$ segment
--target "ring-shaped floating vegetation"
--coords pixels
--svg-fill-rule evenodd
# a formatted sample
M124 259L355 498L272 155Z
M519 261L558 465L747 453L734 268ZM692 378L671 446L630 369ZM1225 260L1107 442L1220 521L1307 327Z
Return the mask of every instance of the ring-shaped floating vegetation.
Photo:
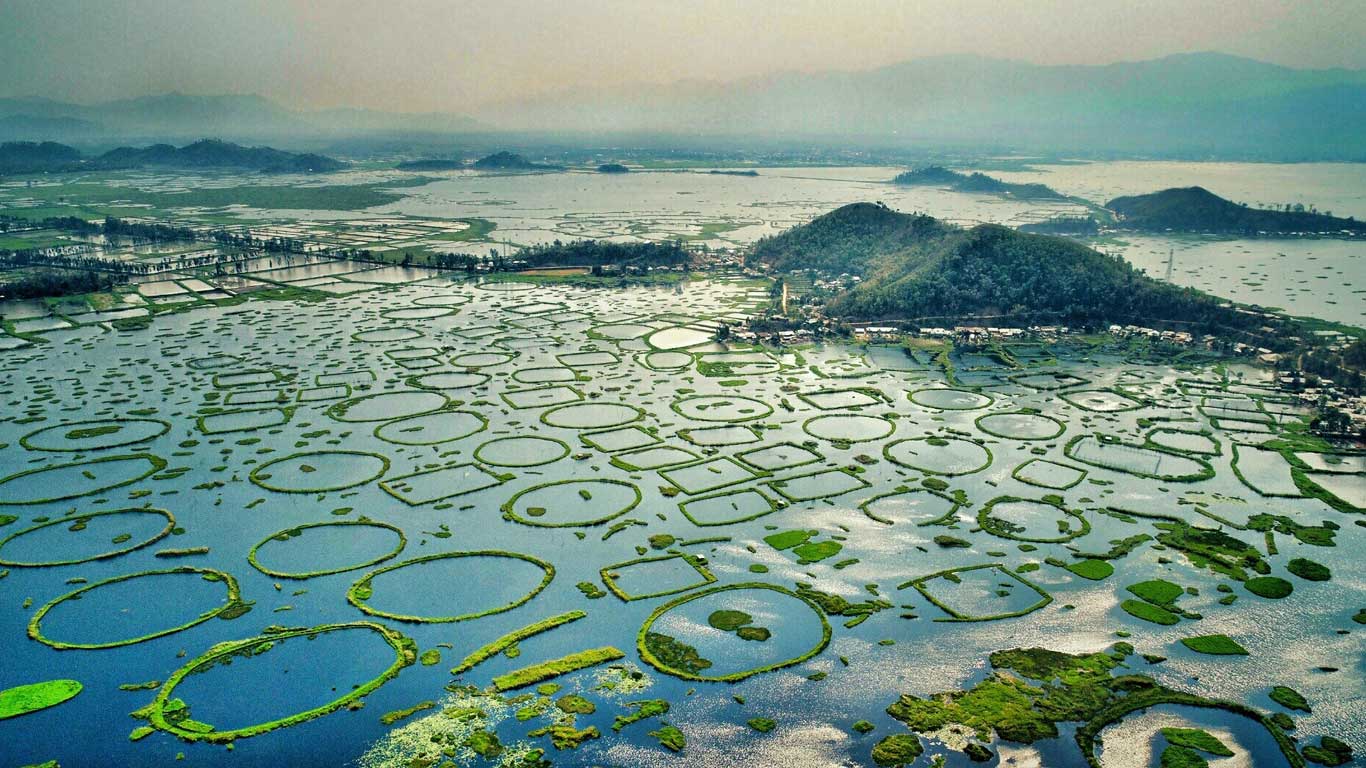
M930 474L945 476L955 476L975 473L983 470L991 465L993 457L989 448L974 441L961 438L948 438L930 436L902 439L886 444L883 450L883 456L894 464ZM975 461L966 468L948 467L931 465L927 462L919 462L903 454L911 443L927 445L929 451L938 448L947 448L955 445L970 446L980 452L984 458L979 465Z
M1106 728L1119 722L1132 712L1166 704L1217 709L1246 717L1262 725L1276 743L1288 765L1297 768L1305 768L1306 762L1297 750L1296 743L1268 715L1238 702L1200 697L1195 694L1169 689L1160 685L1126 696L1118 702L1101 710L1099 714L1076 729L1074 738L1089 768L1103 768L1096 754L1096 748L1100 733Z
M534 290L538 287L533 283L508 280L487 280L477 283L474 287L477 289L502 293L513 293Z
M974 422L978 429L987 434L1001 438L1028 441L1050 440L1059 437L1066 429L1065 423L1053 417L1030 410L1018 410L985 414L978 417ZM1003 419L1008 420L1008 424L996 424Z
M130 508L100 511L78 514L47 521L13 533L0 540L0 566L9 567L54 567L72 565L112 558L135 551L159 541L172 533L176 524L173 514L166 510L147 507L149 508ZM151 537L117 549L77 559L31 562L13 560L4 556L3 551L6 544L25 535L57 525L83 525L93 518L133 514L147 514L163 516L166 520L165 526Z
M413 304L419 306L458 307L470 302L473 297L456 294L439 294L439 295L419 297L412 301Z
M29 450L53 452L79 452L100 450L131 445L155 439L169 431L172 425L164 420L141 418L112 418L72 422L41 428L22 436L19 441L20 445ZM146 431L128 437L124 433L135 425L146 425ZM46 433L59 433L52 436Z
M412 623L452 623L471 620L512 610L528 602L547 587L555 576L555 568L551 563L527 554L498 550L482 550L441 553L423 556L380 568L365 574L349 588L346 595L348 602L366 614L387 619ZM417 616L389 613L369 606L367 602L373 594L371 581L379 575L407 567L437 560L463 557L483 557L513 559L523 561L539 567L544 572L541 581L528 592L512 602L473 613L433 617Z
M403 551L407 542L406 537L401 529L388 523L365 519L357 520L326 521L305 524L285 529L271 535L254 545L249 552L248 561L252 566L265 575L277 578L300 580L346 572L377 565L394 557ZM281 543L299 535L305 530L328 527L345 527L347 526L362 526L391 531L399 536L397 546L390 551L368 561L331 569L301 572L287 572L268 568L259 562L257 555L259 549L273 541Z
M1084 410L1096 413L1116 413L1130 411L1144 407L1144 403L1124 391L1114 388L1104 389L1076 390L1060 393L1058 397L1068 403Z
M441 410L449 405L449 399L439 393L431 391L400 391L370 394L337 403L328 408L327 415L340 422L374 422L421 415Z
M56 598L41 607L30 620L27 627L27 634L31 639L58 650L95 650L129 646L186 630L221 615L227 616L240 615L248 604L242 601L238 584L235 578L227 572L201 567L182 566L175 568L134 572L91 583ZM139 578L188 573L199 573L205 580L224 582L227 589L227 598L223 604L181 625L152 632L137 637L102 643L73 643L52 639L43 634L41 624L44 617L57 606L69 600L79 600L87 593L105 586Z
M691 353L678 350L654 351L637 356L637 360L646 368L659 372L675 372L691 367L696 357Z
M517 353L511 352L493 352L484 351L459 354L451 358L451 364L458 367L467 368L476 368L493 367L511 362L517 357Z
M599 573L604 583L612 593L624 602L629 602L671 595L714 583L716 578L702 560L686 553L676 553L642 557L618 563L601 568ZM679 560L694 569L698 576L699 582L688 583L645 594L635 594L626 592L616 581L621 577L620 571L628 568L673 560Z
M444 371L413 376L406 379L404 384L419 389L440 391L464 389L483 385L491 379L491 375L472 371Z
M580 402L553 407L541 413L540 421L549 426L571 429L603 429L630 424L643 418L645 414L644 410L635 406L619 403ZM591 414L596 410L617 414L609 419L600 415L598 419L578 418L581 414Z
M908 396L911 401L920 406L937 410L976 410L990 406L995 400L987 394L966 390L942 387L932 387L911 391Z
M517 493L500 507L504 518L529 526L551 528L574 527L585 527L601 525L625 514L635 508L643 498L638 487L631 483L619 480L604 478L595 478L586 480L574 479L560 480L529 487ZM570 485L588 486L604 484L629 488L634 492L634 499L621 508L601 516L589 519L558 522L545 522L534 516L527 516L517 512L517 502L529 494L551 488L560 487L568 493ZM588 489L581 487L579 496ZM586 502L589 497L583 497Z
M895 498L922 496L947 502L949 506L947 511L930 519L916 522L916 526L926 526L946 524L954 520L958 511L964 505L956 499L944 493L926 488L916 488L902 491L895 491L878 495L870 498L861 503L859 508L866 516L875 521L887 525L894 525L895 521L877 514L871 508L879 502Z
M328 450L299 452L270 461L254 468L248 476L251 482L265 489L283 493L319 493L342 490L366 484L383 476L389 468L390 462L388 458L379 454L352 450ZM338 483L318 486L284 484L275 479L269 469L286 462L298 462L316 457L320 462L341 457L352 457L374 465L369 471L363 472L358 469L354 472L346 472ZM309 464L300 464L300 474L305 475L317 470Z
M303 628L288 628L251 638L217 644L173 673L162 686L153 701L133 715L145 719L155 728L190 742L229 743L311 720L333 712L365 697L417 660L416 644L411 639L392 629L371 622L360 621ZM168 717L167 707L177 686L188 676L230 660L235 656L252 654L263 646L293 637L311 637L325 633L351 629L363 629L380 634L395 652L395 660L383 673L369 681L353 688L340 697L326 704L276 720L236 729L219 731L187 719Z
M568 456L571 449L569 445L563 441L554 438L534 436L513 436L486 441L476 448L473 455L476 460L486 465L508 467L534 467L549 464ZM489 452L501 449L511 450L513 454L525 456L520 459L501 456L490 457ZM537 449L530 446L551 450L555 454L536 455ZM519 449L514 446L528 446Z
M780 586L759 582L746 582L713 587L684 595L658 607L648 616L637 635L637 649L642 660L659 671L682 679L706 682L737 682L755 675L796 665L813 658L825 649L831 639L832 631L823 611L809 599ZM655 622L670 611L691 601L722 592L747 589L770 590L795 599L809 607L822 626L822 638L815 646L800 655L751 669L724 675L703 675L669 666L666 662L655 655L647 644L647 636Z
M1088 465L1145 478L1169 482L1196 482L1210 479L1217 475L1214 467L1201 457L1151 445L1128 444L1115 437L1101 434L1083 434L1073 437L1064 447L1064 455L1071 459ZM1154 470L1159 470L1164 456L1173 462L1189 462L1194 466L1194 470L1179 473L1148 471L1132 466L1126 466L1114 461L1106 461L1101 457L1093 455L1088 457L1081 455L1083 441L1091 440L1102 450L1118 451L1134 459L1149 454L1156 454L1152 466ZM1237 450L1235 445L1234 451L1236 463ZM1235 475L1237 470L1235 462Z
M168 461L152 454L141 453L135 454L109 456L91 460L50 466L41 466L19 472L0 479L0 506L39 504L70 499L110 490L132 484L152 475L166 467ZM115 462L125 462L139 460L147 462L147 469L132 477L121 478L114 482L99 483L88 489L72 489L65 483L59 482L41 483L44 493L58 494L45 497L16 499L3 496L5 486L25 478L31 478L44 473L53 473L58 476L63 471ZM79 470L88 479L93 476L90 469Z
M488 428L488 419L476 412L460 410L445 410L397 419L376 426L372 433L379 439L393 444L415 446L437 445L456 441L483 431ZM420 435L432 426L446 428L437 435L426 437Z
M1079 484L1089 474L1086 470L1039 458L1033 458L1017 466L1011 473L1011 477L1028 485L1055 490L1067 490ZM1055 477L1056 482L1050 483L1047 474L1051 471L1054 476L1061 472L1072 473L1064 477ZM1030 471L1036 473L1031 476Z
M698 421L735 423L743 423L767 417L773 413L773 406L759 400L747 397L724 395L692 395L672 401L669 407L681 416ZM734 415L718 415L706 413L708 410L726 408L734 412ZM740 402L751 404L757 408L742 409L733 407Z
M1067 508L1059 497L1047 497L1038 500L1006 495L994 498L987 502L979 512L977 518L979 526L985 531L997 537L1019 541L1035 543L1063 543L1083 536L1090 532L1091 525L1081 512ZM1032 537L1024 535L1017 529L1018 525L992 516L992 510L999 504L1028 504L1052 507L1064 516L1058 520L1059 537ZM1076 529L1067 528L1064 532L1063 526L1067 517L1072 517L1080 522L1080 527Z
M1023 616L1043 608L1052 602L1053 596L1039 586L999 563L987 563L978 565L946 569L920 577L898 585L898 590L913 586L924 598L949 615L945 617L934 618L935 622L977 622L998 620ZM1040 600L1020 610L986 615L976 615L964 614L933 596L924 585L935 579L981 569L994 569L1008 576L1032 590L1040 596Z
M429 320L454 315L457 311L456 307L442 306L416 306L384 310L379 313L381 317L391 320Z
M882 416L855 414L825 414L808 418L802 425L802 430L813 437L835 443L850 443L876 441L890 436L896 429L896 423ZM856 425L867 430L867 435L859 429L848 429Z
M407 327L397 327L393 328L374 328L356 332L351 335L353 340L364 343L380 343L410 341L425 336L422 332L416 329Z

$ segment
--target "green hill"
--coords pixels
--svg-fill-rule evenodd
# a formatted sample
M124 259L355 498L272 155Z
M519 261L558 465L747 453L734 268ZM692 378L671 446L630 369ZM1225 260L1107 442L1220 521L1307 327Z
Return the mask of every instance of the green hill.
M8 142L0 144L0 173L33 173L66 170L77 166L83 158L79 151L69 146L53 142Z
M213 139L204 139L179 148L164 143L141 148L121 147L110 151L91 161L90 166L106 169L157 167L180 169L236 169L275 173L304 173L337 171L346 166L342 163L322 155L294 153L268 147L248 147Z
M475 170L486 171L535 171L562 170L561 166L531 162L521 155L505 151L500 151L477 160L471 165Z
M145 168L159 168L185 170L220 169L255 171L267 173L307 173L336 171L346 167L343 163L322 155L290 152L268 147L247 147L219 140L205 139L178 148L168 144L157 144L145 147L119 147L96 157L86 157L72 147L51 142L14 142L0 145L0 173L51 173L96 170L121 170Z
M1065 199L1064 195L1043 184L1037 183L1022 184L1006 182L979 172L965 174L939 166L928 166L901 173L892 180L894 184L913 186L939 186L962 192L990 194L1023 199Z
M1223 307L1217 299L1147 277L1123 261L1064 238L1022 233L1004 226L984 225L965 230L923 215L902 214L878 205L862 203L843 207L756 245L751 258L782 270L810 267L830 272L848 272L862 276L862 283L832 299L826 309L831 316L859 320L1010 315L1014 319L1046 318L1070 322L1133 321L1141 318L1241 326L1256 322L1250 317Z
M1105 207L1118 215L1120 227L1146 232L1169 231L1250 235L1259 234L1366 234L1366 222L1303 211L1285 211L1250 208L1225 199L1201 187L1168 189L1144 195L1119 197L1107 202Z

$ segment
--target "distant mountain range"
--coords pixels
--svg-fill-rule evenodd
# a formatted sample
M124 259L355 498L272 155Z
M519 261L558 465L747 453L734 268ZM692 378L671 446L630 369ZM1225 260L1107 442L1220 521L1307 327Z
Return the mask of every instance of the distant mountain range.
M343 163L322 155L289 152L268 147L246 147L224 141L204 139L178 148L165 143L145 147L120 147L96 156L88 157L71 147L56 142L0 142L0 173L57 173L87 170L121 170L141 168L161 168L182 170L225 169L255 171L266 173L316 173L336 171L346 167Z
M484 130L488 128L466 117L438 113L408 114L349 108L309 111L291 110L257 95L230 95L196 96L173 93L87 105L72 104L42 99L0 99L0 140L49 140L94 143L130 138L172 140L212 136L241 141L256 141L282 138L333 139L382 134L450 134Z
M1366 70L1296 69L1218 53L1198 53L1106 65L1049 66L969 55L922 58L867 71L790 72L728 82L685 82L572 92L483 106L466 116L439 113L395 114L366 109L292 110L256 95L204 96L169 94L80 106L41 99L0 99L0 139L51 140L89 144L218 136L227 140L259 142L285 138L336 141L358 137L510 132L584 142L606 137L643 137L725 141L740 138L803 142L808 145L981 150L1007 149L1065 155L1165 156L1283 160L1366 160Z
M906 146L1002 147L1053 153L1243 157L1271 159L1366 159L1366 70L1295 69L1223 54L1201 53L1097 66L1049 66L968 55L917 59L869 71L788 73L724 83L684 83L611 90L583 90L554 97L511 102L478 111L477 117L496 126L529 130L690 133L738 136L782 136Z

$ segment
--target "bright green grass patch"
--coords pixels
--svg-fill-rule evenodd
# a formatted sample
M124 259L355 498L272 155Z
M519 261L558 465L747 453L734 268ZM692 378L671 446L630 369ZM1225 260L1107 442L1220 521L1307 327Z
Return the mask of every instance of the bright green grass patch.
M494 678L493 685L499 693L538 683L565 674L607 662L624 658L624 654L616 648L608 646L583 651L520 669Z
M1234 753L1222 741L1202 729L1168 727L1161 729L1162 734L1170 744L1204 752L1221 757L1231 757Z
M1227 635L1219 634L1212 634L1181 639L1181 643L1191 650L1200 653L1215 655L1248 655L1248 651L1242 646Z
M74 697L80 693L83 687L79 681L65 679L57 679L14 687L0 692L0 720L11 718L57 705Z

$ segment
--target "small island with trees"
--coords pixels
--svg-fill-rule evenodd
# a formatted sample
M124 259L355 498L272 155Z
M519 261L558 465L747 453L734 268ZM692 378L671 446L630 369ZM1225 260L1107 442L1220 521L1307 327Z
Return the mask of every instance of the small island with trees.
M1202 187L1172 188L1144 195L1117 197L1106 203L1105 208L1115 214L1119 228L1143 232L1184 232L1254 236L1259 235L1304 234L1342 236L1366 236L1366 221L1331 216L1331 212L1321 213L1301 205L1286 204L1283 208L1254 208L1225 199Z
M906 186L935 186L968 193L988 194L1021 199L1067 199L1064 195L1043 184L1037 183L1020 184L1006 182L979 172L965 174L935 165L911 170L897 175L891 183Z

